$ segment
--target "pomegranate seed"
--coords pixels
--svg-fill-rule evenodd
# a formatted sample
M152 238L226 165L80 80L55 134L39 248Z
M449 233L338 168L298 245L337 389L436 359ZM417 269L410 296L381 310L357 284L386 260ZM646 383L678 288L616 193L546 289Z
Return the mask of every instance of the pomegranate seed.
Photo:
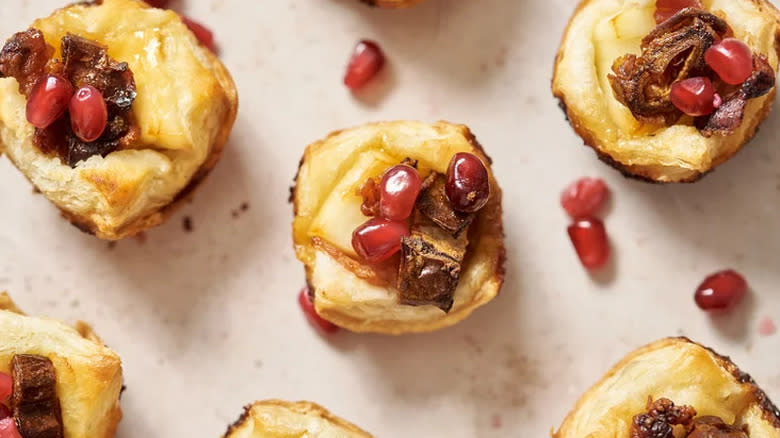
M604 266L609 259L610 253L610 248L604 224L601 220L594 218L584 218L578 220L573 224L568 227L568 233L580 260L584 267L590 270L598 269Z
M0 404L0 420L11 417L12 415L11 411L10 410L6 405L2 404Z
M395 221L400 221L404 220L410 216L422 187L422 180L417 170L410 166L402 164L393 167L386 171L382 178L380 186L380 213L384 218Z
M169 1L170 0L145 0L147 4L153 7L158 8L167 8Z
M362 87L372 79L381 69L385 62L385 57L381 49L376 42L366 40L361 40L356 46L350 59L344 79L344 84L351 90L356 90Z
M475 213L487 204L490 194L489 174L485 166L477 156L469 153L456 153L449 164L445 189L446 194L452 206L455 210L467 213Z
M734 38L726 38L710 47L705 53L705 61L719 76L726 84L739 85L745 82L753 74L753 57L752 50L744 43Z
M561 204L564 209L571 217L575 219L593 215L602 207L609 194L609 190L606 184L602 179L586 177L578 180L567 187L561 196Z
M338 331L339 327L323 318L317 313L313 303L310 298L309 293L309 287L304 287L299 294L298 299L299 304L309 322L315 327L325 333L333 333Z
M711 114L715 109L715 90L709 78L703 77L694 77L677 82L672 85L670 96L672 102L679 110L688 115L693 116L702 116Z
M738 273L733 270L724 270L713 274L709 276L700 284L695 293L695 301L699 308L706 310L727 310L732 308L740 301L747 291L748 286L746 280Z
M92 142L98 139L102 134L106 128L108 115L105 101L100 91L91 86L86 86L79 89L73 96L70 102L69 108L72 128L75 135L82 140L86 142Z
M389 258L400 250L401 246L401 238L410 235L408 223L397 221L392 221L382 218L372 218L354 230L352 237L352 244L354 249L360 258L370 263L379 263Z
M199 42L215 54L219 51L216 46L213 33L205 26L185 16L181 16L183 22L195 36Z
M8 374L0 372L0 403L4 403L8 400L12 393L13 389L13 381L12 377Z
M37 82L33 88L28 99L26 107L26 117L29 123L40 129L45 129L62 116L68 108L68 104L74 92L73 87L69 81L61 76L53 75L46 75Z
M22 438L15 421L13 417L10 417L0 420L0 438Z
M702 9L703 7L699 0L657 0L656 4L655 21L659 24L665 21L680 11L686 8L695 8Z
M777 332L777 328L773 320L769 317L763 317L759 322L759 334L762 336L769 336L773 335Z

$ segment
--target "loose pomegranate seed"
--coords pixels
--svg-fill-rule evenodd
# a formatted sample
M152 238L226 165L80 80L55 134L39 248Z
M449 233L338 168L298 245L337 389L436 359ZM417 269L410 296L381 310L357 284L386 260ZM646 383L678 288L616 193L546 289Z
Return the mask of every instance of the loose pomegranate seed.
M366 40L361 40L356 46L350 59L344 79L344 83L350 90L356 90L362 87L372 79L381 69L385 62L385 57L381 49L376 42Z
M196 37L198 41L212 52L216 54L218 50L216 46L213 33L203 25L185 16L181 16L184 23Z
M567 187L561 196L561 204L564 209L571 217L575 219L593 215L600 209L609 195L609 190L606 184L602 179L586 177L578 180Z
M679 110L688 115L693 116L702 116L711 114L715 109L715 90L709 78L703 77L694 77L677 82L672 85L670 96L672 102Z
M709 276L700 284L695 293L695 302L702 310L727 310L732 308L740 301L747 291L748 286L746 280L738 273L733 270L724 270L713 274Z
M769 317L763 317L759 322L759 334L762 336L769 336L773 335L777 332L777 328L773 320Z
M12 415L11 411L10 410L6 405L2 404L0 404L0 420L11 417Z
M352 244L354 249L360 258L370 263L379 263L389 258L400 250L401 246L401 238L410 235L408 223L397 221L391 221L384 218L372 218L354 230L352 237Z
M422 187L422 180L417 170L410 166L402 164L393 167L386 171L382 178L380 186L380 213L384 218L395 221L400 221L404 220L410 216Z
M449 164L445 189L446 194L452 206L455 210L467 213L475 213L487 204L490 194L489 174L485 166L477 156L469 153L457 153L452 159Z
M53 75L46 75L38 81L32 90L27 102L26 109L26 117L29 123L40 129L45 129L62 116L68 108L68 104L74 92L73 87L69 81L61 76Z
M678 12L686 8L694 8L703 9L702 5L699 0L657 0L656 4L655 21L659 24L665 21Z
M22 438L15 421L13 417L10 417L0 420L0 438Z
M168 6L169 0L145 0L147 4L148 4L153 7L158 8L165 8Z
M309 287L304 287L299 294L298 299L299 304L309 322L315 327L325 333L333 333L338 331L339 327L323 318L317 313L313 303L310 298L309 293Z
M12 377L8 374L0 372L0 403L4 403L7 402L12 393L13 389L13 381Z
M580 260L584 267L590 270L598 269L604 266L609 259L610 253L610 248L604 224L601 220L594 218L584 218L578 220L573 224L568 227L568 233Z
M100 91L91 86L86 86L79 89L73 96L70 102L69 108L72 128L75 135L85 142L92 142L98 139L102 134L106 128L108 115L105 101Z
M743 42L734 38L727 38L710 47L705 53L705 61L719 76L724 82L734 85L739 85L743 83L752 75L753 69L753 57L752 50Z

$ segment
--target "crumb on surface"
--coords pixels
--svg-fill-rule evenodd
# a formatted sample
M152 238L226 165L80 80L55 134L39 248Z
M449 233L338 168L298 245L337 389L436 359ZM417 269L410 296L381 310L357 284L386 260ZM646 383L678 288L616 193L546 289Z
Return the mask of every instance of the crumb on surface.
M189 233L193 231L193 222L191 217L189 216L184 216L182 223L183 229L184 231Z

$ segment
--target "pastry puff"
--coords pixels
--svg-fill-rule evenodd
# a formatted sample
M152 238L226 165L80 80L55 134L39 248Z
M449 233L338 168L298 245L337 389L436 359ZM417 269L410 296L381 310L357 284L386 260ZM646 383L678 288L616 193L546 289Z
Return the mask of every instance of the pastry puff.
M380 176L388 168L407 158L417 160L422 177L433 171L446 174L450 160L457 152L468 152L478 156L486 165L491 162L467 126L441 122L432 124L410 121L397 121L371 124L332 133L324 139L308 146L301 161L292 196L295 214L293 233L296 255L304 264L316 311L322 317L340 326L356 332L376 332L390 334L431 331L452 325L467 317L472 311L494 299L503 283L505 250L503 240L501 191L488 165L491 194L487 205L478 212L468 231L469 244L454 297L454 304L447 314L433 305L417 306L399 304L399 291L391 286L380 286L358 277L319 243L324 242L352 258L356 257L351 241L353 230L368 219L361 212L360 186L369 178Z
M0 298L0 372L9 373L13 356L19 354L32 354L49 358L56 369L56 388L60 403L65 438L109 438L114 436L118 424L123 416L118 402L123 383L121 361L117 354L103 344L87 324L79 321L74 328L54 320L26 316L16 307L7 294L2 292Z
M223 438L296 438L300 437L315 438L371 438L371 435L352 424L335 416L320 406L310 402L289 402L278 400L270 400L255 403L246 407L244 413L228 430Z
M638 121L627 108L616 99L608 78L615 60L628 53L639 53L641 40L655 28L654 15L656 0L583 0L577 8L565 32L556 60L552 88L575 131L603 160L629 176L656 182L688 182L696 180L727 160L754 136L759 125L769 114L776 92L774 88L765 96L748 101L744 120L733 134L725 136L717 135L707 138L690 124L677 124L667 127L652 127ZM756 54L766 55L769 65L777 72L780 46L780 12L767 0L703 0L705 10L725 19L734 31L734 36L749 45Z
M94 41L107 47L109 56L118 62L127 62L134 76L138 94L129 113L140 131L133 144L104 156L95 155L71 167L59 157L44 153L33 144L34 129L25 118L26 101L13 78L0 79L0 148L43 195L53 202L74 225L103 239L118 240L162 223L191 193L217 163L230 133L237 111L237 91L228 71L214 55L199 43L177 14L172 11L152 8L137 0L105 0L100 4L81 2L56 11L48 17L37 20L31 25L42 32L48 44L55 48L54 57L60 57L60 40L68 33Z
M747 426L749 438L780 438L780 413L754 381L727 358L685 338L668 338L656 342L632 352L611 369L602 380L585 393L565 419L560 429L554 434L554 438L599 438L628 437L634 416L644 413L649 399L667 398L677 405L687 405L695 409L699 416L717 416L727 424L739 427Z

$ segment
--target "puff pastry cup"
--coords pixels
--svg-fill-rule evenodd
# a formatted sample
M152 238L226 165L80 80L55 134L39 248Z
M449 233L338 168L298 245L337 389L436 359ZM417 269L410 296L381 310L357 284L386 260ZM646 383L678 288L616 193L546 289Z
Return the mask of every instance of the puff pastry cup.
M52 59L63 59L63 45L83 38L106 49L112 68L117 71L129 67L135 83L135 96L127 114L131 128L111 153L68 158L44 151L36 145L36 129L25 118L26 100L15 77L0 78L0 149L46 198L53 202L74 225L103 239L118 240L162 223L191 193L218 162L237 114L237 91L228 71L212 53L199 43L178 15L172 11L152 8L138 0L104 0L99 2L80 2L56 11L49 16L35 21L30 27L39 31L53 50Z
M653 425L659 430L663 430L665 425L662 416L653 417L654 414L665 414L670 422L678 425L673 428L674 437L705 438L780 438L780 413L754 381L727 358L685 338L668 338L656 342L630 353L607 373L597 384L584 394L553 436L557 438L631 438L672 437L667 434L647 435L635 425ZM723 432L730 431L730 434L706 434L708 425L714 425ZM665 404L667 411L648 412L648 407L653 404ZM682 412L682 418L671 419L677 414L669 406L669 400Z
M432 331L455 324L496 296L503 282L505 253L503 240L501 191L489 167L490 160L466 126L442 122L431 124L409 121L397 121L370 124L332 133L327 137L308 146L301 161L291 197L294 208L293 237L297 258L304 263L310 293L317 313L330 322L353 331L392 334ZM468 244L465 258L457 268L459 278L451 287L450 301L442 305L402 304L397 282L378 281L358 274L366 267L358 261L351 242L352 232L368 218L361 212L361 187L367 179L378 178L390 167L408 159L416 162L421 178L439 176L447 171L450 160L461 151L477 156L487 167L491 195L485 206L474 216L467 233ZM440 272L438 267L431 267L431 272ZM399 272L397 265L392 265L393 272ZM417 200L418 211L422 197Z
M567 27L556 58L552 88L576 133L606 162L627 175L655 182L693 182L727 160L754 136L759 125L770 112L776 91L774 86L759 97L748 100L741 123L725 132L705 135L695 126L706 121L685 116L673 123L648 123L618 100L609 77L614 74L618 59L628 54L640 55L644 39L656 28L655 13L656 0L583 0L578 6ZM703 10L728 23L731 30L718 35L715 40L729 34L747 44L757 56L765 56L762 70L771 67L772 82L778 67L778 52L780 48L780 14L768 0L702 0ZM668 89L662 89L665 105L671 106ZM703 50L694 62L703 64Z
M25 316L14 304L6 293L0 293L0 368L0 372L10 374L12 360L20 355L32 355L48 359L53 366L56 376L56 393L61 413L62 434L45 436L63 436L67 438L113 438L122 414L119 404L119 399L123 384L121 361L116 353L104 345L87 324L80 322L73 327L54 320ZM35 438L32 433L24 438Z
M304 401L294 402L289 402L278 400L268 400L255 403L246 407L244 412L235 424L231 425L223 438L296 438L300 437L315 438L371 438L372 436L351 423L335 416L322 407L313 403Z

